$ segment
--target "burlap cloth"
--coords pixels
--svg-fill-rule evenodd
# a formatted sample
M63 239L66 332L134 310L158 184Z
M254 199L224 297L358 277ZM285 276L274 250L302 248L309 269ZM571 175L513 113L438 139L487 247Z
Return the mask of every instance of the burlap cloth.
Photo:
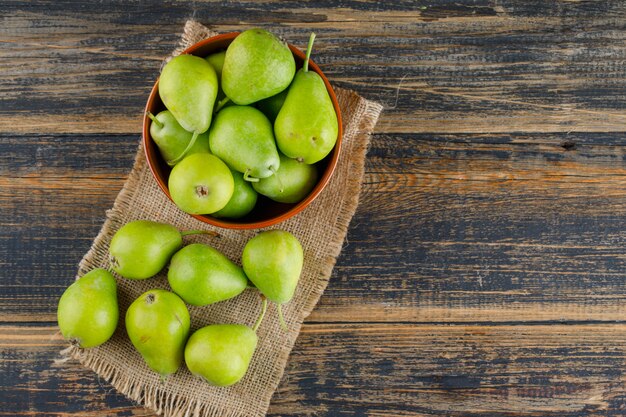
M304 269L293 300L282 307L290 332L281 330L275 308L271 303L264 321L258 331L259 344L246 375L239 383L227 388L213 387L191 375L184 365L164 382L148 368L127 337L123 320L126 309L134 299L147 290L155 288L169 289L165 271L150 280L132 281L117 277L120 308L120 324L114 336L105 344L92 349L67 348L62 354L76 359L109 382L121 393L156 412L171 416L265 416L271 398L278 385L303 321L311 312L328 283L336 258L339 254L351 219L357 207L369 137L382 109L381 105L364 99L352 91L337 88L336 93L342 110L344 127L343 147L337 168L328 186L310 206L298 215L275 227L289 231L299 238L305 251ZM215 247L234 261L239 263L243 246L257 232L213 228L194 219L178 209L159 189L148 168L143 149L140 148L128 179L118 196L91 248L80 263L78 277L96 267L108 268L108 247L113 234L125 223L138 219L148 219L173 224L181 230L197 229L216 230L221 237L200 235L186 237L184 242L205 242ZM234 299L205 307L190 307L192 330L214 323L236 323L252 325L261 310L257 291L248 290ZM175 54L190 45L215 34L197 22L189 21L186 25L180 47Z

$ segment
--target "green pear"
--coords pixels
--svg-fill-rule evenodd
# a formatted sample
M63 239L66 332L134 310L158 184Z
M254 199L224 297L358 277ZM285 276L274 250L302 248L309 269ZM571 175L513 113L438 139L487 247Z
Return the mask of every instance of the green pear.
M216 324L201 328L192 334L185 348L185 362L191 373L204 379L210 384L217 386L230 386L241 380L246 373L257 345L257 336L254 330L244 325L234 324Z
M249 106L231 106L223 109L217 114L209 132L210 148L213 153L232 168L244 174L244 180L254 182L261 178L269 177L279 168L280 162L271 124L261 111Z
M85 348L97 346L106 342L113 334L117 326L119 314L115 279L109 272L103 269L94 269L76 281L67 288L59 300L57 313L58 323L63 337L69 340L75 345Z
M242 261L244 271L248 277L260 291L264 295L271 301L280 304L289 302L293 296L302 271L303 261L303 249L297 238L289 232L280 230L271 230L260 233L247 242L243 250Z
M338 125L337 116L332 102L323 80L316 72L308 70L309 59L315 35L311 34L304 65L297 73L289 89L284 103L274 123L274 130L278 147L287 156L311 164L318 162L328 155L335 145L338 137Z
M208 153L198 153L186 157L173 168L169 177L168 186L171 197L175 204L182 210L191 214L210 214L225 207L231 198L234 190L234 179L228 166L217 157Z
M220 218L230 218L235 219L243 217L252 211L255 207L258 195L254 188L252 187L250 182L243 180L243 174L236 171L230 170L234 180L234 189L232 197L224 208L212 214L213 217Z
M154 289L144 293L131 304L126 313L125 322L128 335L132 343L150 368L164 377L176 372L183 360L184 348L189 334L190 324L190 315L183 301L175 294L166 290Z
M181 297L186 303L196 306L203 306L232 298L240 294L246 289L248 280L242 269L217 250L207 245L197 243L185 246L172 257L168 273L168 281L173 291Z
M226 51L222 73L222 87L226 95L235 103L241 105L247 105L275 95L287 88L293 79L295 72L295 60L287 44L268 31L256 28L244 31L236 37L228 47Z
M222 52L217 52L210 55L205 58L211 65L214 69L216 73L218 80L221 80L226 51L220 51Z
M283 105L287 95L288 90L284 90L278 94L263 100L259 101L256 105L266 116L272 123L274 122Z
M193 134L189 146L193 146L198 135L207 131L210 125L218 90L218 80L214 68L203 58L185 54L174 57L163 68L158 84L159 94L166 108L171 112L182 127ZM180 155L181 160L185 155Z
M128 279L146 279L155 275L163 269L173 254L182 247L182 240L181 233L174 227L167 224L145 220L136 220L128 223L118 230L112 238L109 249L111 266L115 272Z
M152 121L150 128L150 135L156 144L161 154L168 165L172 166L181 160L183 156L196 153L209 152L209 143L208 132L199 135L193 145L189 147L193 136L191 132L186 131L177 121L169 110L165 110L160 112L155 116L148 112L148 116Z
M253 188L259 193L275 201L283 203L297 203L307 196L316 184L318 176L316 167L287 157L280 153L280 166L276 173L271 177L259 179L259 182L252 183Z
M218 91L215 108L214 112L216 112L222 107L228 105L232 103L229 99L225 100L226 96L223 91L221 79L225 56L225 51L221 51L210 55L205 58L212 66L215 70L217 75L218 81Z

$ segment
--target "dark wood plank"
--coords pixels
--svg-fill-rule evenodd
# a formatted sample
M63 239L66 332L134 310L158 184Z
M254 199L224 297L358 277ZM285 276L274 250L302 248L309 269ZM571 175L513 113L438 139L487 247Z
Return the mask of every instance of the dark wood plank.
M582 320L624 320L626 293L623 252L626 185L625 134L577 134L453 135L375 135L370 149L361 203L329 287L310 320L326 322L376 321L439 322ZM90 245L125 178L138 142L136 136L100 136L25 136L0 138L0 145L9 150L7 162L0 166L3 216L0 232L3 280L0 307L3 321L53 321L58 297L74 276L77 264Z
M284 416L391 416L425 416L429 415L464 416L544 416L621 415L626 404L622 386L626 339L625 324L510 326L379 324L317 324L304 326L278 390L274 395L269 415ZM0 380L1 415L48 416L67 416L71 415L150 416L143 408L136 407L75 361L54 367L53 362L65 343L52 337L56 330L54 326L0 326L0 369L5 377Z
M623 282L626 196L625 121L626 4L622 1L457 0L377 2L343 1L144 2L24 1L0 1L0 203L0 399L0 415L55 416L153 416L149 411L134 405L78 364L51 365L64 344L53 336L57 299L75 272L129 171L136 148L144 103L163 57L174 48L185 20L192 16L222 32L262 25L303 48L312 29L318 33L314 57L334 83L386 104L369 155L361 203L327 292L303 329L269 413L273 415L380 416L620 416L626 408L623 381L626 288Z
M184 20L192 15L223 33L252 26L266 26L302 48L311 30L319 33L314 56L335 84L354 89L368 97L393 106L398 85L403 80L397 108L387 110L376 131L381 132L443 132L452 133L513 132L622 131L626 121L623 61L626 56L626 4L620 1L594 2L558 2L478 1L464 0L428 4L406 2L394 6L344 1L340 8L328 7L331 3L304 4L300 2L225 2L127 3L107 2L96 8L89 2L7 2L0 34L0 92L0 132L57 133L131 133L140 131L141 113L152 82L158 74L161 59L175 47Z

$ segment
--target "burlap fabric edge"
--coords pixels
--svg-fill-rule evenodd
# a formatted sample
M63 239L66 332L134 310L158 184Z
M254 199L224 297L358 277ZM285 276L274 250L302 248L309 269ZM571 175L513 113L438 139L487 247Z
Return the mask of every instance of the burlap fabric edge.
M350 119L354 125L344 125L345 132L355 133L355 139L351 156L345 160L351 174L347 179L345 199L338 214L336 225L328 241L329 253L320 265L318 278L298 317L298 331L302 322L312 311L325 289L343 244L351 220L357 208L364 171L365 158L369 144L369 138L383 109L380 104L364 99L352 91L335 87L336 94L345 103L351 103L348 107L354 109L354 113ZM107 381L120 392L132 400L161 414L174 417L190 416L223 417L238 417L242 415L238 410L224 410L192 398L173 395L166 387L158 385L148 385L134 375L123 372L107 363L104 357L90 354L90 351L70 346L61 352L62 356L75 359ZM131 197L136 193L141 174L147 164L142 146L140 145L130 174L114 203L113 208L107 211L107 218L89 250L80 263L77 277L81 276L92 268L91 261L98 251L107 251L106 238L121 226L117 221L116 214L133 208L129 206ZM188 21L179 47L172 55L179 53L188 46L213 34L209 29L195 21ZM281 368L275 370L280 380L291 350L281 350L278 364ZM272 387L263 400L263 407L266 411L276 387ZM250 414L262 416L266 412Z

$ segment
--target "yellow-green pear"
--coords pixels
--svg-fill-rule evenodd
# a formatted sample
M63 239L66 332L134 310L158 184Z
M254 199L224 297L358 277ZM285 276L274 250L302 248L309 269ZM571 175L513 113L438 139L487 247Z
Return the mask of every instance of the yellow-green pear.
M290 86L285 100L274 122L274 131L277 144L281 152L287 156L309 164L315 163L326 157L335 146L338 136L338 120L333 104L322 78L316 72L308 70L308 65L315 34L311 34L304 66L296 74Z
M146 279L155 275L163 269L172 256L182 245L182 237L178 229L168 224L145 220L138 220L127 223L118 230L113 237L109 249L111 266L115 272L128 279Z
M218 82L217 75L213 67L205 59L191 55L183 54L173 58L163 67L158 85L159 94L164 104L183 128L193 134L187 148L179 158L181 160L194 145L198 135L207 131L211 123L213 111L218 91Z
M142 356L149 367L163 377L176 372L183 360L184 348L189 334L190 324L190 315L184 302L175 294L166 290L154 289L144 293L131 304L126 313L125 322L128 335L133 345Z
M246 373L257 345L257 336L254 330L244 325L234 324L216 324L201 328L192 334L185 348L185 362L191 373L202 378L210 384L217 386L230 386L240 381Z
M293 79L295 72L295 61L292 53L287 44L268 31L262 29L254 28L245 31L238 35L227 48L222 71L221 83L224 93L235 103L241 105L247 105L275 95L287 88Z
M104 343L112 336L117 326L119 314L115 279L109 272L103 269L94 269L76 281L66 289L59 301L57 314L58 322L62 335L73 344L85 348L97 346Z

